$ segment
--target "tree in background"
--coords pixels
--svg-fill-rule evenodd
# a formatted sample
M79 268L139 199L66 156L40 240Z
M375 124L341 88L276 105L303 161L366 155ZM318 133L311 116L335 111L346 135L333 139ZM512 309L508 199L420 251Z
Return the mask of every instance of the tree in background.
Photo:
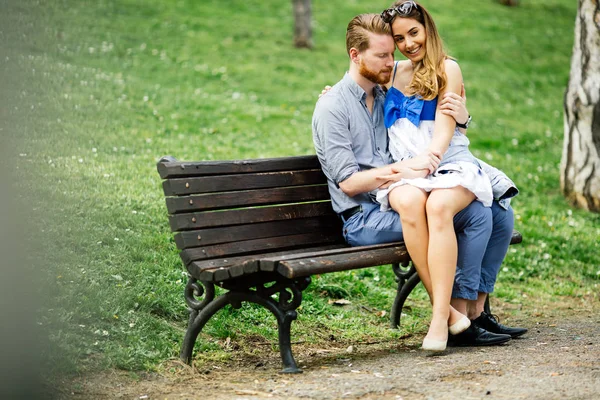
M311 0L292 0L295 24L294 25L294 43L297 48L312 48L313 45L312 40L312 29Z
M561 164L561 188L565 197L575 205L591 211L600 212L600 5L598 0L579 0L578 10L575 27L575 40L571 64L569 81L564 100L565 117L564 122L564 143Z

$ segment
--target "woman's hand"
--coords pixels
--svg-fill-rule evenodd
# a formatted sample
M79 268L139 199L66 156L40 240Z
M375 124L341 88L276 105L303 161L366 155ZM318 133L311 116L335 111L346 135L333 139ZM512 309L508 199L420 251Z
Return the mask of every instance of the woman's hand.
M326 85L322 91L318 96L319 98L328 92L331 88L331 86L327 85Z
M440 110L443 114L451 116L458 123L464 124L468 119L469 113L466 107L466 94L464 84L462 84L461 89L461 94L460 96L455 93L451 92L447 92L443 97L440 103Z

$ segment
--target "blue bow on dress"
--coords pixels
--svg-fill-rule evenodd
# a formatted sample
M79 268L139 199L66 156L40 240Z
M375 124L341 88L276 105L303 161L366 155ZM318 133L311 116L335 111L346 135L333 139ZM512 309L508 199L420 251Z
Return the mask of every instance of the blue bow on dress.
M406 96L392 86L387 94L384 105L384 121L386 128L390 128L398 118L406 118L414 125L418 127L421 119L421 115L424 105L424 100L415 96Z

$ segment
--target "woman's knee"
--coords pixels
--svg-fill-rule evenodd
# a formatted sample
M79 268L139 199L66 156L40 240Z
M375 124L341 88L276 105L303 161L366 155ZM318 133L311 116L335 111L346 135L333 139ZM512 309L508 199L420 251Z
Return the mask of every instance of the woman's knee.
M455 213L450 204L446 201L447 199L442 196L430 196L426 203L426 211L428 222L433 223L448 223L452 224L452 220Z
M417 213L424 213L427 196L421 189L409 186L402 186L393 189L389 194L389 200L391 207L401 215L407 215Z

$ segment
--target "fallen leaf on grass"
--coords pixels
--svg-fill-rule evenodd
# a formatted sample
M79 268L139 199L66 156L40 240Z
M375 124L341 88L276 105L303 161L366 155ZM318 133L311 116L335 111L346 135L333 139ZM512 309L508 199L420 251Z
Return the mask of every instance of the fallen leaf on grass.
M338 299L336 300L329 300L328 304L338 305L340 306L352 304L352 302L348 300L344 299Z

